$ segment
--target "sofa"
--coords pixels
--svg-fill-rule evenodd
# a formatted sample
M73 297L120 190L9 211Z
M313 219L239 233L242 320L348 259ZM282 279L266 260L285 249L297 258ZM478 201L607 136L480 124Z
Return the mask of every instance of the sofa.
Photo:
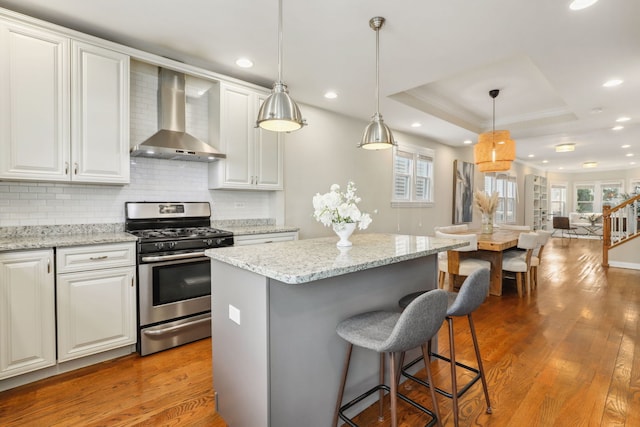
M601 226L602 226L602 213L590 213L570 212L569 217L570 226L577 227L576 234L598 235L602 234ZM600 229L593 229L591 221L587 218L592 215L597 215L598 219L596 220L595 224L600 226Z

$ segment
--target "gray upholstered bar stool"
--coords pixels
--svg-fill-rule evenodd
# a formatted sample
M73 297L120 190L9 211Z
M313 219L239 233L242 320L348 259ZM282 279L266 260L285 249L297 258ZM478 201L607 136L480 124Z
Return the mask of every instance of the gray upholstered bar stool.
M346 357L332 426L337 427L338 417L351 426L356 426L343 412L379 390L379 416L382 420L383 410L383 398L385 389L390 393L391 427L397 427L397 397L431 417L428 426L436 424L440 425L440 418L435 393L430 391L434 408L433 412L405 396L397 392L396 352L404 352L420 346L424 355L428 354L426 344L439 330L446 315L448 300L447 292L443 290L435 290L415 298L402 312L374 311L356 315L339 323L336 328L337 334L348 342ZM342 402L353 345L380 352L380 384L372 388L344 405ZM384 384L385 353L390 353L390 387ZM429 363L425 361L425 368L430 382L432 378Z
M420 357L400 369L401 374L433 390L434 388L439 393L452 399L453 403L454 421L455 426L458 426L458 399L474 384L480 379L482 383L487 406L487 413L492 413L488 390L473 320L471 315L484 301L488 293L490 282L490 276L489 269L484 268L472 272L464 281L458 293L448 292L449 300L446 319L448 323L448 328L450 348L450 358L429 351L430 356L449 362L451 366L451 373L452 391L448 392L437 387L428 386L433 383L430 377L427 382L408 373L407 369L419 362ZM456 361L453 325L453 317L466 316L468 320L478 366L477 369ZM460 367L474 373L474 377L458 391L456 366ZM420 297L423 293L418 292L404 296L399 302L401 308L408 307L414 299ZM401 366L404 362L404 354L402 354L400 360Z

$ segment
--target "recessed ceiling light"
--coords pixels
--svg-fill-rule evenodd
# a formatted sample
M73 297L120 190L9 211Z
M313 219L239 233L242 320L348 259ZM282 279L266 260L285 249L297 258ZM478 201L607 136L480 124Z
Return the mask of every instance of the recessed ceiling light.
M584 162L582 166L584 168L593 168L597 167L597 162L596 162L590 161L592 162Z
M564 169L564 167L560 167L557 169L562 170Z
M566 144L560 144L555 146L555 151L558 152L571 152L575 150L575 144L573 143L568 143Z
M465 140L463 143L467 145L472 144L472 141L470 140Z
M632 153L628 153L627 152L626 157L632 157L635 155Z
M617 120L616 118L616 122L625 122L630 120L630 118L625 116L621 117L620 116Z
M619 79L613 79L606 81L603 85L603 87L615 87L621 85L623 82L623 80Z
M324 96L325 98L330 99L334 99L338 97L338 94L336 92L332 91L329 91L324 94Z
M249 68L253 67L254 64L253 63L250 59L246 58L240 58L236 60L236 65L242 68Z
M593 114L597 114L602 113L603 109L600 107L596 107L591 110L592 115Z
M633 162L633 161L628 164L633 165L637 164L635 163L637 162Z
M616 131L624 129L624 126L618 125L619 126L615 126L611 129L615 131Z
M546 160L543 160L542 163L544 164L546 164L550 161Z
M629 144L624 144L626 145L622 145L621 148L630 148L631 145Z
M570 4L570 6L569 6L571 10L579 10L587 8L591 6L597 2L599 0L573 0Z
M528 157L531 158L535 157L535 155L533 154L529 154Z
M415 122L411 124L411 127L416 128L421 127L422 125L422 124L418 122Z

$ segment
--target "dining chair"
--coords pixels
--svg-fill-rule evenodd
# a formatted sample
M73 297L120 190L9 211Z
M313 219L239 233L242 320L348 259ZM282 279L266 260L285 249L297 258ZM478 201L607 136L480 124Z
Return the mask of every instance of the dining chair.
M503 254L502 271L515 273L518 296L523 297L523 283L526 287L525 291L530 293L530 286L531 260L534 249L538 246L539 234L533 232L529 233L522 233L519 235L517 247L525 251L508 251Z
M542 258L543 249L548 242L552 234L552 232L544 230L538 230L537 233L539 238L537 247L533 251L531 261L531 288L534 289L538 286L538 268L541 262Z
M531 231L531 227L527 225L504 224L503 224L500 224L499 228L502 229L506 230L527 231Z
M456 271L449 271L449 261L447 252L440 252L438 255L438 263L439 275L438 284L439 288L444 288L446 274L449 274L449 290L454 291L455 280L457 276L468 276L475 271L482 268L491 268L491 263L487 260L471 257L473 256L465 256L461 258ZM459 252L473 252L478 250L478 236L475 234L451 234L440 231L435 232L436 237L441 238L463 240L469 242L469 245L453 250Z
M434 232L440 231L444 233L452 233L457 232L466 231L470 228L468 228L468 224L456 224L458 225L442 226L438 226L434 227Z

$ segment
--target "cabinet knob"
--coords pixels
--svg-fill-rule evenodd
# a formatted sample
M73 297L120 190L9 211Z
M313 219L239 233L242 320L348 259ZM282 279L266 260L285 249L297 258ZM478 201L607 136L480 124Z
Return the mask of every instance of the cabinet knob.
M77 175L78 173L78 163L76 163L78 162L74 163L74 174Z
M65 175L68 175L69 173L69 163L67 162L65 162Z

